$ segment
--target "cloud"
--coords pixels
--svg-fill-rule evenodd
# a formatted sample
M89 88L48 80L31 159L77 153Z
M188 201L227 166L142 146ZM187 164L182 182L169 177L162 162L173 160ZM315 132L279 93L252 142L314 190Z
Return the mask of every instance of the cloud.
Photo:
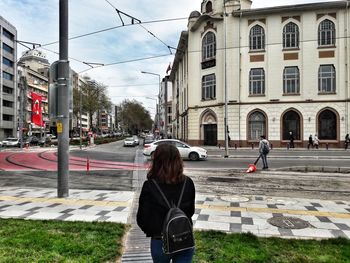
M166 46L138 25L127 26L72 40L69 44L69 56L87 62L110 63L166 54L170 53ZM154 116L155 110L155 101L144 97L157 95L159 89L157 76L142 74L141 70L152 72L164 76L168 65L173 59L173 55L159 58L117 65L90 70L86 72L89 76L109 86L119 86L109 88L109 94L115 103L120 103L124 98L136 99L142 102L145 107L151 107L150 111ZM120 10L133 16L144 22L172 18L186 18L182 20L148 24L148 23L142 25L167 45L177 47L179 37L182 31L187 29L187 18L193 10L200 10L202 0L179 0L175 1L153 0L136 0L130 1L108 0ZM59 0L0 0L0 10L2 16L16 27L18 32L18 40L29 41L45 44L58 40L59 18ZM70 37L121 25L120 19L115 9L104 0L69 0L69 33ZM253 0L253 8L310 2L316 2L313 0L305 1L301 0ZM79 62L71 60L71 67L78 72L88 69L89 67ZM57 60L58 56L50 52L45 51L50 62ZM58 52L58 44L45 47L51 50ZM122 15L125 24L129 24L132 20ZM19 53L25 49L19 46Z

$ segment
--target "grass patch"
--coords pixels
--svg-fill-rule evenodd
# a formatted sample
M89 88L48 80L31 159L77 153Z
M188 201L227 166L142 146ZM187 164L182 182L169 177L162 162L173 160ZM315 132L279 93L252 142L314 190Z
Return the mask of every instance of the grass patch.
M101 222L80 222L48 221L40 221L13 219L0 219L0 262L60 262L109 262L114 261L121 256L122 248L122 239L126 230L126 225L113 223Z
M261 238L251 234L229 234L213 231L205 231L201 232L195 232L196 244L196 252L193 262L202 263L294 263L343 263L350 262L350 240L343 238L331 239L318 241L314 240L280 239L282 238Z

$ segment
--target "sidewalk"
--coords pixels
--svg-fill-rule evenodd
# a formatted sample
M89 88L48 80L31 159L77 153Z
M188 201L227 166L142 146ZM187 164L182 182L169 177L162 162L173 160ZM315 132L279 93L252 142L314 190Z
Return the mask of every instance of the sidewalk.
M194 229L201 230L208 230L208 229L239 233L244 232L250 232L259 236L270 236L304 238L322 238L343 237L350 238L350 202L301 199L295 198L283 198L259 196L209 196L202 194L196 194L196 211L193 217ZM132 223L130 215L135 194L134 192L100 191L92 190L71 190L69 198L56 199L56 189L4 188L0 188L0 218L14 218L74 221L101 221L125 223ZM273 225L272 219L280 216L296 218L306 221L305 228L297 229L299 225L284 217L279 227Z

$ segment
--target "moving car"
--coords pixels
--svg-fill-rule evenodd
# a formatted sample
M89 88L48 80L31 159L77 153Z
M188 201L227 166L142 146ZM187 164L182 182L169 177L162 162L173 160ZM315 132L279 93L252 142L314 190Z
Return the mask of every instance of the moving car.
M135 141L133 137L129 137L125 139L124 142L124 147L129 146L133 146L131 147L135 146Z
M149 144L155 141L154 136L152 135L147 135L144 139L144 145L147 144Z
M20 143L18 138L9 137L2 141L3 146L6 147L18 147Z
M163 139L151 143L149 144L145 144L144 147L143 154L148 157L152 157L157 146L165 143L172 144L177 147L178 151L179 150L180 154L183 159L198 160L203 160L207 158L207 150L204 149L200 147L192 146L189 145L181 141L174 139Z

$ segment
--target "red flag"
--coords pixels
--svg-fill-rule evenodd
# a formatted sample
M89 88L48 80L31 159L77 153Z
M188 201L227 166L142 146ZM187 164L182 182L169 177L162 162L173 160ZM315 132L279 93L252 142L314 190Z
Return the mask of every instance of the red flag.
M42 109L41 110L42 100L42 96L39 94L32 92L31 91L32 103L32 123L33 123L39 126L42 125L43 127Z
M170 70L171 72L171 65L170 62L166 71L166 73L167 75Z

